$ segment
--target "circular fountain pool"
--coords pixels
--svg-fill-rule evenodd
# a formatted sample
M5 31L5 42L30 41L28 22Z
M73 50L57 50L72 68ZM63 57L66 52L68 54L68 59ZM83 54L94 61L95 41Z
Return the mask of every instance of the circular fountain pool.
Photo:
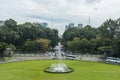
M53 64L49 67L44 70L45 72L52 73L68 73L73 72L73 69L66 66L66 64L62 63L56 63L58 64Z

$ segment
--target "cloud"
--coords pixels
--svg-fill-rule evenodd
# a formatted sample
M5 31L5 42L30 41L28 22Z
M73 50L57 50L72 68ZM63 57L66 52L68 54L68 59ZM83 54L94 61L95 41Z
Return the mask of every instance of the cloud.
M87 3L91 4L95 3L99 3L103 0L86 0Z
M19 22L17 23L22 23L26 21L37 22L48 22L50 27L51 25L51 19L53 20L53 24L52 28L56 28L57 29L62 33L64 32L64 28L69 22L73 22L77 25L79 23L83 23L84 25L88 24L88 17L91 16L91 25L95 27L97 27L101 25L106 19L111 18L115 19L119 18L120 14L120 9L119 11L120 5L119 6L120 2L119 0L110 0L112 1L106 0L8 0L0 0L0 20L5 20L9 18L12 18Z
M40 19L49 21L53 21L58 23L62 23L66 21L70 22L72 20L67 19L69 20L62 18L58 18L48 17L40 16L32 15L28 15L27 14L28 18Z

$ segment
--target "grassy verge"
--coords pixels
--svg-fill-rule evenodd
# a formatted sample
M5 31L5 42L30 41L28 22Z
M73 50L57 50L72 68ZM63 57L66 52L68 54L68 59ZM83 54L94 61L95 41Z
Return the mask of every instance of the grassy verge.
M57 63L59 61L55 60L39 60L41 61L37 60L39 61L28 61L16 62L4 64L0 64L0 80L120 80L120 66L114 65L105 64L101 63L92 62L84 61L79 61L65 60L64 62L70 67L74 69L74 72L66 74L55 74L45 73L43 70L48 67L53 63Z

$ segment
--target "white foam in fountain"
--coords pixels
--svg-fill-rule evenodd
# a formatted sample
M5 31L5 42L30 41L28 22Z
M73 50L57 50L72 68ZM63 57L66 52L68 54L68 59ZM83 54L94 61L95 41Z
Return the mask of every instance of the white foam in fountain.
M66 64L61 62L61 63L52 64L50 68L50 70L53 70L53 72L65 72L67 69L67 65Z

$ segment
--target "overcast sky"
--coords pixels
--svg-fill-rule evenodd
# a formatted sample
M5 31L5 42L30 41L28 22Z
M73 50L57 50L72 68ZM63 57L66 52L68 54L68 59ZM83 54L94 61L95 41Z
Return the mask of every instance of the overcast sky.
M65 26L66 25L69 23L75 23L76 26L79 23L83 23L81 24L87 25L88 23L89 15L91 19L91 25L94 27L99 27L105 20L110 18L115 19L119 18L120 16L120 0L0 0L0 20L5 20L11 18L15 20L19 23L30 22L47 22L49 25L49 27L58 29L61 35L64 32ZM53 21L53 23L51 26L51 21Z

